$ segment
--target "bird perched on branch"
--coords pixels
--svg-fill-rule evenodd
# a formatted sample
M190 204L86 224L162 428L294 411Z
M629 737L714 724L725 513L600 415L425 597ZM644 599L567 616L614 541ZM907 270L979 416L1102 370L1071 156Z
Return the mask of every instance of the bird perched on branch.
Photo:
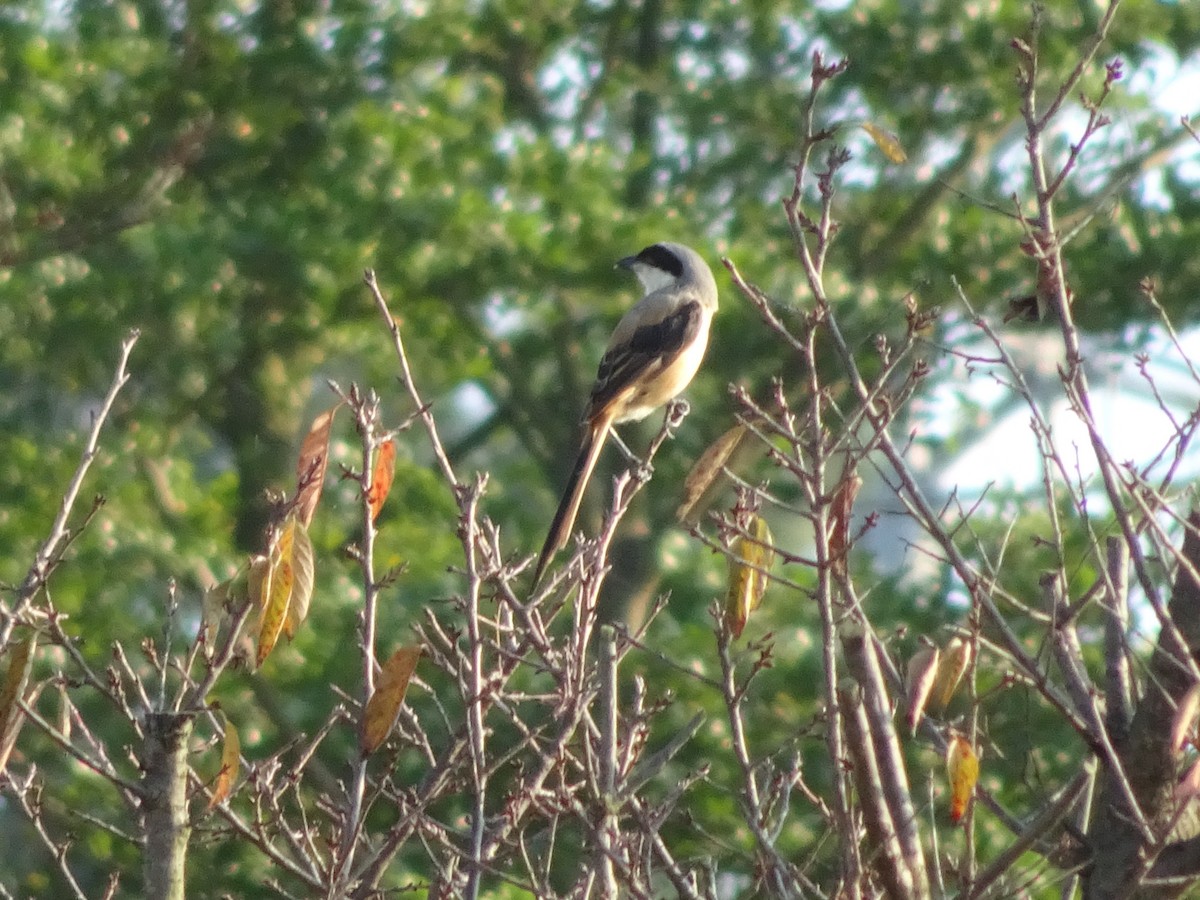
M645 296L620 319L604 353L583 419L584 433L580 450L534 571L535 586L555 553L567 543L587 484L612 425L641 419L682 392L692 380L706 351L712 317L718 306L718 293L712 271L702 257L691 248L677 243L663 242L650 245L637 254L620 260L618 266L633 271L645 289Z

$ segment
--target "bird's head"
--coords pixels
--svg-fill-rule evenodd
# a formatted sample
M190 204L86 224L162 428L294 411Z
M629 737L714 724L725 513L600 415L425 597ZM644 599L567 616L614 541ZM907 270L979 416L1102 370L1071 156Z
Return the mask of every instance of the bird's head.
M625 257L616 264L620 267L628 269L636 275L647 293L673 286L695 284L710 284L715 297L715 285L711 271L701 256L690 248L681 244L669 242L660 242L647 247L634 256Z

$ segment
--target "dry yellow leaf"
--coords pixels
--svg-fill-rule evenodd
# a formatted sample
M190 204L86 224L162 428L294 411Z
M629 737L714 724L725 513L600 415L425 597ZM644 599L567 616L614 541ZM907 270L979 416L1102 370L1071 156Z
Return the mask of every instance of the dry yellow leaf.
M954 636L948 643L939 663L936 677L932 690L932 696L937 709L944 709L949 703L958 685L970 663L972 655L972 646L970 642L958 636Z
M272 544L268 557L267 571L263 581L261 608L261 622L256 652L256 665L260 667L275 645L287 617L295 579L293 564L293 554L298 517L294 514L288 517Z
M876 145L890 161L897 164L904 163L907 159L907 155L898 137L874 124L869 122L862 122L861 127L872 139Z
M768 579L767 573L774 561L773 538L765 520L757 513L752 518L746 529L748 536L740 536L732 542L728 556L729 572L729 584L726 602L726 623L735 638L740 636L752 611L758 607L766 590Z
M315 554L311 541L303 524L297 522L294 529L292 555L293 587L283 627L283 631L289 640L293 639L300 625L307 616L315 584Z

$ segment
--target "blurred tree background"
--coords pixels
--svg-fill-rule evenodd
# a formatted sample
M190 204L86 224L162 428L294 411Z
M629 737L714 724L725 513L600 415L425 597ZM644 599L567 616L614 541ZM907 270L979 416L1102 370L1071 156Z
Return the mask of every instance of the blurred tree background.
M663 452L615 551L609 614L637 619L663 590L672 600L649 634L682 665L714 666L707 605L723 591L725 563L673 523L682 478L702 449L734 423L730 383L763 397L773 376L799 379L799 365L730 286L717 260L726 255L785 308L803 310L807 297L779 200L789 193L812 52L851 63L825 94L819 115L854 156L836 186L839 224L827 283L856 347L869 351L873 335L902 333L905 294L945 311L929 343L928 401L908 425L928 450L930 483L993 422L993 410L943 405L960 392L936 348L964 322L951 279L991 318L1035 283L1020 224L1003 214L1028 187L1011 40L1028 33L1032 11L1024 3L948 0L789 3L639 0L600 2L114 2L9 4L0 15L0 582L19 583L55 510L125 331L141 328L132 376L87 487L108 500L53 580L55 601L100 666L110 645L160 628L170 579L193 612L205 587L232 574L262 542L268 489L289 486L298 445L315 413L333 403L326 379L377 388L392 427L408 415L385 334L359 276L372 266L404 327L415 373L447 436L457 469L491 473L485 506L514 558L538 549L578 440L576 421L609 330L637 292L612 263L658 239L688 242L713 262L723 298L705 368L688 394L693 413ZM1177 326L1193 325L1200 284L1200 170L1195 143L1159 102L1177 67L1200 49L1200 4L1128 0L1099 56L1123 61L1126 75L1105 107L1114 123L1090 144L1059 202L1076 234L1066 252L1079 323L1097 347L1131 355L1154 331L1136 285L1149 276ZM262 671L222 684L220 702L240 723L247 757L266 756L296 733L316 730L360 668L352 647L361 590L337 556L359 527L352 485L333 483L313 526L319 578L309 623ZM423 435L402 433L395 488L381 519L384 565L408 564L381 606L381 631L397 635L456 588L455 503L431 469ZM758 742L817 754L815 611L776 586L755 629L780 634L774 668L758 683ZM929 633L964 613L936 580L902 577L919 561L897 549L881 560L856 559L874 587L867 599L879 628ZM1058 752L1043 710L1016 690L991 727L1023 732L1029 752L1010 757L1003 789L1015 798L1076 763ZM1044 7L1039 61L1049 87L1071 69L1101 13L1095 2L1060 0ZM190 866L196 882L247 896L264 863L236 846L199 844ZM104 801L106 787L37 742L20 750L58 784L62 816ZM44 856L4 854L0 880L22 895L60 895ZM693 853L719 858L728 800L716 789L694 807ZM98 895L110 869L137 866L134 851L106 835L87 845ZM648 654L644 666L677 692L680 720L716 701ZM892 163L857 125L865 121L896 134L909 159ZM611 494L604 474L594 480L580 525L590 535ZM0 804L0 832L7 847L32 846L25 821ZM1036 542L1015 539L1007 563L1036 583ZM688 752L720 769L721 729L703 732ZM348 418L335 433L334 461L356 462ZM323 746L323 765L332 784L351 739ZM1064 155L1086 119L1078 110L1053 137ZM801 529L778 514L776 536L802 547ZM1084 92L1099 88L1103 70L1085 77ZM1035 355L1040 326L1024 326ZM651 426L627 435L637 449Z

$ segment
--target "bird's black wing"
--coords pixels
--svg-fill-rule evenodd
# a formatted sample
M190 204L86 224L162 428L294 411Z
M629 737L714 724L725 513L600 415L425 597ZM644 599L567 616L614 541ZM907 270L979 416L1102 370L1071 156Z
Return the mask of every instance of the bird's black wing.
M627 341L610 348L602 358L590 398L587 419L638 380L668 367L683 349L695 339L703 318L700 302L691 301L682 305L674 312L657 322L637 328Z

